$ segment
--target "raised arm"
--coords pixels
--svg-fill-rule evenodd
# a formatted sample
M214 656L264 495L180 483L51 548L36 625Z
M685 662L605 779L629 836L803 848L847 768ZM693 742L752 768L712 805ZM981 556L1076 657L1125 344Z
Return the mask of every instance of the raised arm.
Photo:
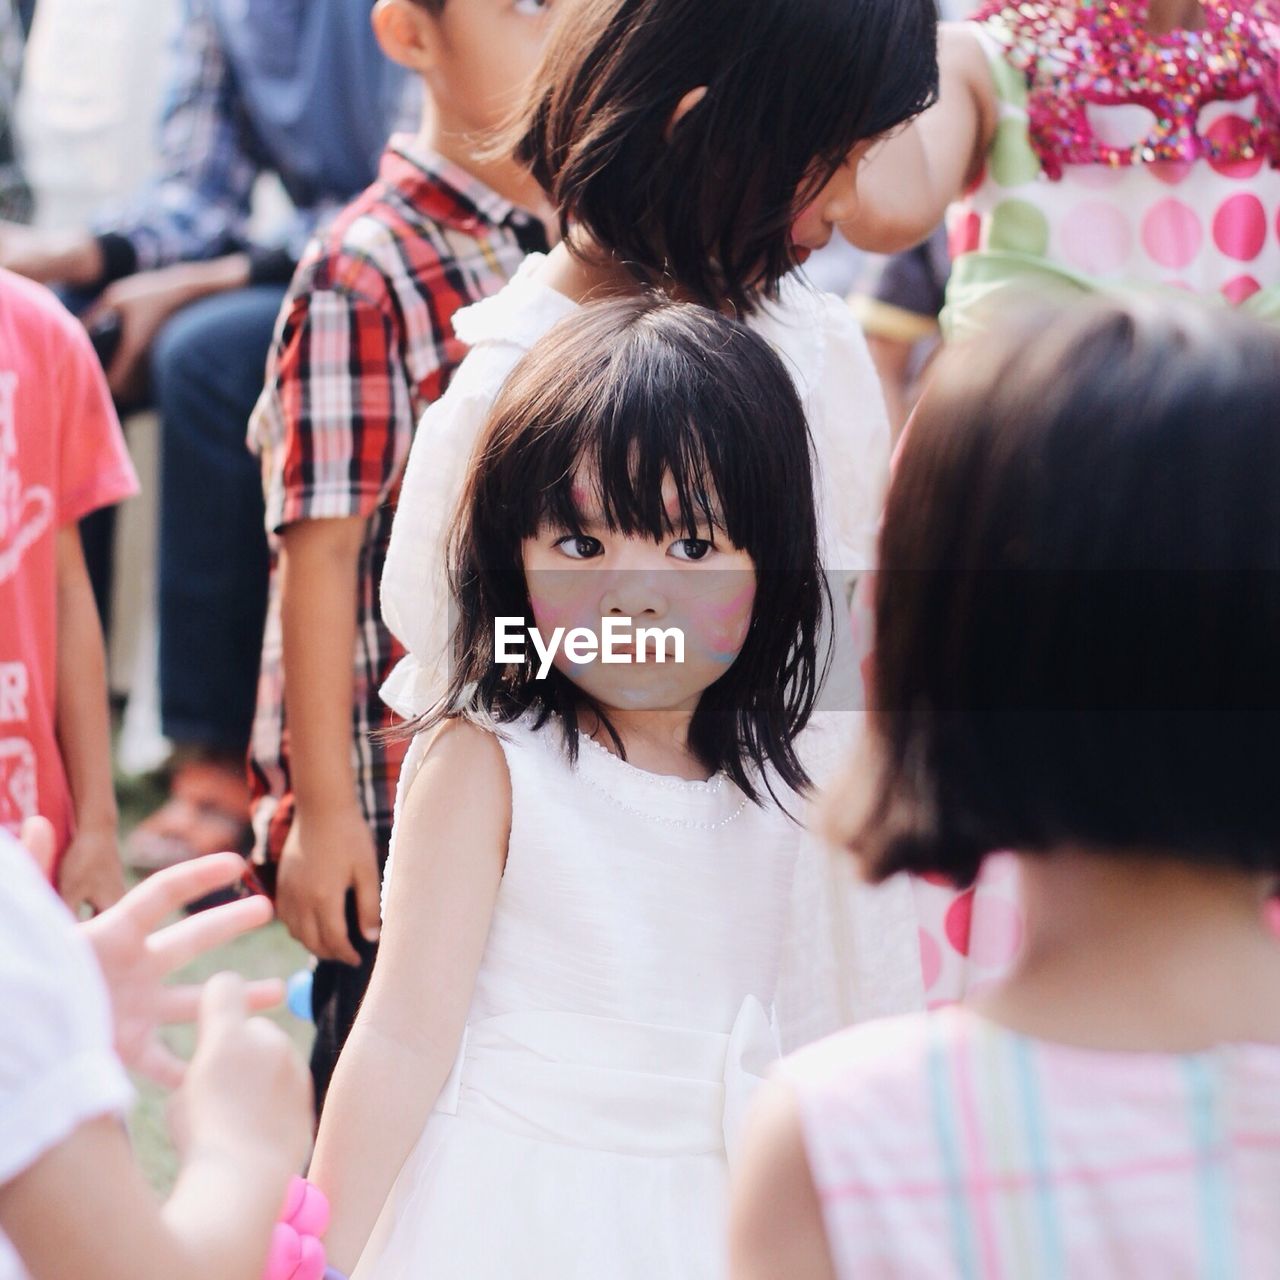
M996 99L989 68L979 40L965 24L943 24L939 30L939 97L935 104L905 127L873 146L858 169L859 212L840 228L847 239L862 249L883 253L899 252L923 241L941 222L949 203L956 199L977 173L993 136L996 122Z
M468 1012L504 868L511 814L510 781L500 746L492 735L460 721L440 729L407 793L395 834L394 868L387 885L381 945L370 988L338 1064L326 1101L310 1177L329 1197L334 1215L325 1241L330 1262L348 1274L359 1259L397 1175L418 1138L452 1068Z
M274 1025L247 1017L248 993L238 975L220 974L207 985L202 997L199 1045L180 1102L186 1148L174 1190L163 1207L158 1204L130 1150L124 1127L110 1113L88 1118L50 1146L34 1163L0 1184L0 1222L33 1280L259 1280L289 1177L302 1161L309 1135L310 1089L303 1065L282 1031ZM53 1079L67 1088L78 1084L80 1109L91 1112L93 1081L106 1064L85 1059L59 1065Z

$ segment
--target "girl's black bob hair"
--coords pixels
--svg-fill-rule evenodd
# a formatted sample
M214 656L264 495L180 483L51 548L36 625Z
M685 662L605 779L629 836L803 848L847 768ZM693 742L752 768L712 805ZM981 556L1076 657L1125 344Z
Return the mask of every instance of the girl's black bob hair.
M566 244L575 223L628 267L640 282L663 289L674 284L703 305L750 314L761 295L774 298L781 278L796 265L789 232L796 214L858 147L914 117L934 100L938 83L935 0L568 0L559 13L533 87L515 151L557 207ZM687 94L705 86L707 93L672 129L673 114Z
M837 799L836 822L877 879L901 870L942 873L960 885L973 881L984 854L1006 847L1034 855L1067 846L1177 857L1259 873L1280 870L1280 788L1276 778L1280 685L1280 334L1202 302L1166 300L1089 305L1019 316L1001 332L946 355L915 416L897 462L882 534L875 606L874 750L882 770L868 808Z
M701 520L752 557L757 591L745 644L728 670L702 694L690 726L689 745L708 770L723 771L754 801L778 781L798 792L809 782L792 744L812 713L826 659L819 659L828 591L820 565L807 423L791 379L767 343L741 324L696 305L643 297L589 305L557 325L522 359L505 382L473 459L450 539L450 579L456 606L449 689L441 705L410 727L417 731L454 716L495 728L533 711L538 728L558 715L571 758L576 755L579 713L588 706L622 748L605 712L557 670L538 680L532 659L521 665L495 662L495 618L533 618L522 558L522 543L546 524L581 535L583 488L609 530L658 540L694 536ZM669 476L678 498L678 513L669 515L662 487Z

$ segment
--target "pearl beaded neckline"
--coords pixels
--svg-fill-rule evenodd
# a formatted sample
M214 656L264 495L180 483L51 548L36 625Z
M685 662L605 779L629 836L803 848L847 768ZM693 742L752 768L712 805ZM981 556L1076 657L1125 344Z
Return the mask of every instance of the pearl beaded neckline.
M720 772L705 780L687 779L672 775L658 774L638 767L623 759L586 733L578 730L578 740L580 747L584 746L589 750L634 778L642 784L661 788L667 790L714 794L723 790L729 780Z
M578 731L581 767L583 752L628 785L636 784L657 792L695 797L729 797L730 790L738 790L722 772L705 781L656 774L639 768L622 759L585 733ZM580 776L594 790L624 812L671 828L693 830L717 830L727 826L739 818L750 801L744 794L739 793L739 802L730 812L718 819L679 818L655 812L629 803L601 782L593 766L589 764L579 770Z

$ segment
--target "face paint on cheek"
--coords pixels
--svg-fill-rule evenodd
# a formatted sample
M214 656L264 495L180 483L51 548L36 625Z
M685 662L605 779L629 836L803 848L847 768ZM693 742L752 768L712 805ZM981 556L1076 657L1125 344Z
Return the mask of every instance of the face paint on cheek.
M593 594L590 575L579 571L549 570L541 574L544 580L542 589L535 591L531 584L528 588L530 604L536 626L548 634L557 627L564 627L566 633L578 626L596 627L598 623L597 593Z
M732 663L739 654L749 631L756 589L754 583L750 583L728 600L719 602L704 602L695 613L699 644L713 660L726 664Z

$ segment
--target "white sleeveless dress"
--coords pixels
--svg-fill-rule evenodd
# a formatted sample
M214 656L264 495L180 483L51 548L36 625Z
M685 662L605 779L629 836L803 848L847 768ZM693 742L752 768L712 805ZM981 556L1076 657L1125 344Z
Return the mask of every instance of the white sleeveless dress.
M576 768L568 762L558 721L535 733L523 722L504 729L512 796L512 825L506 866L457 1064L381 1214L352 1280L717 1280L724 1272L728 1163L749 1094L780 1052L772 1009L779 976L797 846L797 827L774 807L756 807L723 775L698 783L650 774L625 763L584 735Z

